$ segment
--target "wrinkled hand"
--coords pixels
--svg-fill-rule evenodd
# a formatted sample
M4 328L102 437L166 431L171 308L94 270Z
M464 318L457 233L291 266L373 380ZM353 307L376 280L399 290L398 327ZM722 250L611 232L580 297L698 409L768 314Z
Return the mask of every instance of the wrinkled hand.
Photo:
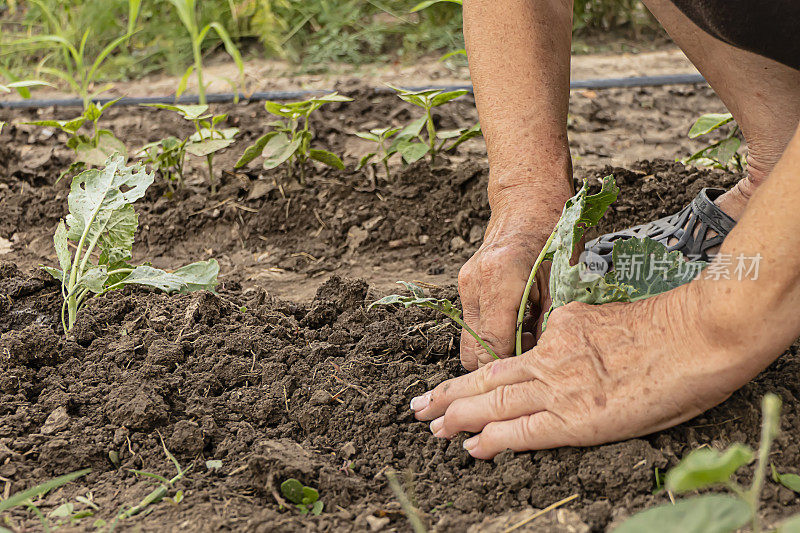
M560 215L561 209L568 196L549 198L547 208L531 197L521 194L516 198L494 204L483 244L461 269L458 282L464 321L502 358L514 355L517 315L520 301L533 265ZM468 370L473 370L495 359L468 333L462 330L460 350L462 364ZM526 321L536 325L540 314L550 306L547 284L549 266L540 269L528 300L533 304L534 314ZM530 349L534 343L533 326L523 336L523 345Z
M411 405L418 420L432 420L431 429L436 437L450 438L463 431L478 434L464 441L464 447L476 458L487 459L508 448L516 451L551 448L561 446L587 446L644 435L682 422L721 402L759 372L758 367L746 362L748 356L733 353L714 340L715 330L701 325L700 299L693 283L650 299L630 304L609 304L600 306L572 303L554 311L537 346L521 356L492 362L471 373L445 382L413 400Z

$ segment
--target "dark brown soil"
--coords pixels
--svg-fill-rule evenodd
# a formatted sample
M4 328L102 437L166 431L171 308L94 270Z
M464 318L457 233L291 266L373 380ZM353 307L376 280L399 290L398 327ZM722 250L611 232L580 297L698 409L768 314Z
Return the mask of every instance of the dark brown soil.
M59 475L90 466L92 473L45 497L39 505L45 511L87 492L100 508L96 516L61 530L88 530L97 516L110 520L121 507L136 504L153 488L150 480L133 475L129 468L174 476L159 438L190 473L172 489L185 491L180 505L165 501L117 528L148 531L367 531L383 522L384 530L411 530L386 480L387 470L396 470L427 524L439 531L492 530L492 520L505 521L577 493L564 512L532 521L529 531L604 531L619 518L668 498L655 490L655 468L662 472L699 445L723 446L735 440L757 445L760 397L772 390L785 400L783 430L772 459L780 471L797 471L800 455L797 439L800 360L796 346L724 404L681 426L641 439L591 448L501 454L492 461L474 461L461 449L462 436L449 443L432 438L426 425L415 421L407 407L411 397L463 371L458 364L456 328L424 310L365 309L364 305L386 290L330 273L364 275L364 266L385 269L385 277L446 281L435 293L457 299L453 274L479 243L488 215L485 192L487 173L479 146L430 167L421 163L399 171L391 184L358 172L317 171L304 189L274 172L225 173L219 194L209 198L200 179L169 200L158 183L136 207L141 217L135 259L169 267L211 256L220 257L224 275L218 292L172 296L134 288L88 301L69 339L59 329L60 288L33 266L53 260L51 231L66 209L67 184L51 185L68 162L68 153L35 129L10 127L12 142L0 147L0 237L14 241L14 251L0 260L0 487L2 497ZM729 186L739 177L660 160L603 168L620 158L577 159L578 172L593 179L613 172L623 191L600 229L617 229L676 211L705 186ZM607 108L624 109L630 96L663 107L661 96L672 96L674 107L653 111L669 120L689 115L691 102L705 99L706 110L716 105L704 88L599 93L572 103L576 122L583 129L627 131L629 136L665 135L666 125L649 127L641 115L634 126L608 114ZM353 154L337 131L372 127L398 107L373 96L364 102L329 108L317 127L324 146ZM275 487L291 476L317 488L326 507L321 517L304 517L277 504ZM148 140L183 127L162 113L158 127L150 125L150 111L113 111L119 135ZM795 494L770 482L765 491L764 514L770 522L800 509ZM235 108L232 120L254 137L263 118L258 106ZM289 272L317 290L312 300L283 278L266 284L262 274L274 271ZM14 510L5 525L21 531L39 526L27 510ZM475 117L466 103L450 121L449 128ZM668 151L685 142L675 133L663 143ZM577 146L600 152L600 139ZM222 460L221 470L207 469L206 460ZM217 168L230 168L230 155Z

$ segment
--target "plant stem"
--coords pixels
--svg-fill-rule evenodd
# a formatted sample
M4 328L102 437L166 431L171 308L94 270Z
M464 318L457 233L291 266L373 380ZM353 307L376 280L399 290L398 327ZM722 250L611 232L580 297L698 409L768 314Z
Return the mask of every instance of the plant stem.
M213 154L209 154L205 157L207 158L207 163L209 171L209 176L210 190L212 195L216 193L216 185L214 176L213 171Z
M532 286L535 280L536 275L540 266L543 261L548 249L554 238L556 233L556 229L554 229L541 250L533 266L524 290L518 312L516 328L516 333L515 352L517 356L522 355L522 330L526 307Z
M200 43L197 35L192 35L192 43L193 55L198 84L198 89L199 105L206 105L206 99L202 68L202 57L200 47Z
M459 316L454 316L447 314L452 319L457 323L471 335L475 338L478 343L495 359L500 359L496 354L477 333L464 322Z
M759 503L764 482L769 454L772 443L780 430L780 415L781 401L775 394L766 394L762 401L762 429L757 461L751 486L745 494L752 511L752 533L760 533L761 529L758 514Z
M426 111L426 125L428 137L429 145L429 152L432 165L435 162L436 150L435 144L436 138L436 134L431 112L431 108L427 106Z

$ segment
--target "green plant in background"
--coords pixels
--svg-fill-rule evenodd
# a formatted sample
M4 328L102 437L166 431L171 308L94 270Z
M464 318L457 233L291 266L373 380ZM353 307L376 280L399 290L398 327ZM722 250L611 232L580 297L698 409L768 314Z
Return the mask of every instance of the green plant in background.
M682 493L720 486L728 488L734 496L711 494L689 498L675 504L669 503L636 514L616 529L615 533L642 533L656 531L667 533L727 533L739 530L750 521L752 533L761 533L762 527L759 517L761 494L765 479L770 449L780 430L780 400L775 394L767 394L762 401L762 425L761 438L751 485L745 489L732 478L736 471L754 460L755 454L747 445L735 443L722 452L709 448L701 448L693 451L666 475L665 488L674 493ZM778 533L795 533L800 531L800 514L788 519L774 531Z
M437 4L455 4L459 6L463 6L463 0L426 0L413 7L410 12L415 13L423 10ZM462 56L466 57L466 50L463 48L451 51L441 56L439 60L442 61L449 59L456 56Z
M260 156L264 157L263 168L272 169L288 162L287 172L290 177L294 175L294 166L299 170L299 182L305 184L305 165L310 158L333 168L344 169L344 164L338 156L326 150L309 148L315 134L309 129L309 116L325 104L336 102L349 102L353 99L334 93L302 101L287 103L269 101L265 102L265 108L269 113L285 118L269 123L274 129L256 140L254 144L247 148L233 168L241 168Z
M280 488L282 495L295 505L301 514L305 515L310 513L316 516L320 515L323 510L324 506L323 502L319 499L319 494L317 490L309 486L304 486L301 482L294 478L289 478L282 483Z
M102 166L111 155L117 154L127 156L126 145L109 130L99 128L98 123L104 112L120 99L115 99L100 105L90 101L80 116L66 120L46 120L23 122L23 124L56 128L67 134L68 138L66 145L75 152L75 159L68 169L61 173L59 180L65 175L74 171L81 170L87 166ZM84 125L91 125L91 135L79 133Z
M719 130L731 122L732 126L726 136L721 140L708 145L681 161L685 164L691 163L701 166L707 166L726 170L730 167L738 171L743 171L746 163L743 157L738 151L741 145L741 141L739 137L740 129L735 123L730 113L711 113L705 114L698 118L689 131L688 137L692 139L705 135L713 131Z
M0 517L4 513L16 507L25 506L38 517L43 527L43 531L50 531L49 521L34 503L36 499L53 490L63 486L78 478L90 473L92 469L84 469L66 475L60 476L31 488L16 493L4 500L0 501ZM59 518L65 516L59 510L65 506L61 506L49 514L49 518ZM0 533L12 533L12 531L0 525ZM89 515L84 514L83 516L75 515L70 512L71 518L78 519Z
M211 193L216 194L216 182L213 165L214 155L234 143L239 130L238 128L228 128L218 129L217 126L227 118L227 114L215 115L208 113L209 105L142 104L146 106L169 110L176 112L186 120L192 122L196 131L190 136L176 145L167 139L160 141L162 151L170 146L171 151L170 158L180 163L178 167L180 179L179 183L182 187L183 163L186 153L199 157L205 157L208 170L208 176Z
M357 169L362 169L373 160L376 156L385 169L386 177L387 181L391 179L388 159L397 152L397 146L391 147L386 145L389 139L401 130L400 128L391 128L385 127L372 129L368 132L356 132L355 135L363 139L376 143L375 151L370 152L362 157L359 162Z
M461 310L454 306L452 302L446 299L438 299L425 297L423 289L413 283L402 281L396 282L402 285L413 295L409 296L405 296L394 294L386 296L370 304L367 308L368 310L377 305L388 305L401 304L407 308L412 306L433 309L445 315L454 321L476 339L477 342L490 354L496 359L500 359L480 336L464 322Z
M30 97L30 92L27 90L31 87L40 86L47 86L52 87L53 85L45 81L33 80L17 80L4 84L0 84L0 93L9 93L12 89L16 90L21 97L26 99Z
M63 81L83 100L84 110L88 108L94 98L101 93L109 89L112 85L104 85L97 89L93 90L100 68L109 55L129 39L133 33L140 6L142 0L128 0L128 32L106 45L93 60L86 57L87 43L91 29L86 29L78 42L69 39L69 28L64 27L51 10L42 0L30 0L31 4L39 9L50 28L51 34L30 36L10 43L12 47L16 45L38 45L57 48L60 52L63 68L45 66L52 54L46 55L39 63L36 70Z
M170 273L147 265L133 266L128 263L131 258L135 232L138 225L138 217L131 204L145 195L146 190L153 181L153 176L139 166L126 167L122 156L111 156L103 170L89 169L74 177L68 198L69 214L59 224L53 237L60 268L42 267L62 283L63 302L61 316L65 333L73 327L80 307L92 294L101 294L133 284L149 286L168 292L187 292L197 290L212 290L216 285L219 266L215 259L193 263ZM74 253L70 249L69 240L74 243Z
M615 302L631 302L655 296L689 282L707 265L700 261L687 261L679 251L669 252L664 245L650 238L633 238L615 241L611 257L616 269L604 274L589 271L584 263L570 264L576 246L589 228L596 226L610 205L616 200L619 190L612 175L604 178L601 190L596 195L589 195L586 180L576 195L567 201L560 218L533 266L520 303L516 328L516 355L522 355L522 329L528 298L539 268L545 260L551 261L549 287L552 303L545 316L543 328L546 327L547 318L552 310L573 301L595 304ZM641 268L622 267L636 264Z
M471 127L457 130L436 131L432 113L432 109L443 105L468 93L467 90L444 91L435 89L418 91L412 91L396 87L390 85L401 99L423 109L426 114L411 122L396 135L390 149L394 149L402 155L403 160L407 163L412 163L429 154L432 164L437 155L444 152L453 150L462 143L481 134L480 124ZM424 127L426 135L421 135Z
M146 144L135 154L141 158L141 162L146 165L150 165L167 184L171 193L175 191L175 184L180 191L184 186L184 180L183 176L186 151L186 144L189 138L182 140L172 136Z
M203 78L202 49L202 44L209 32L213 29L222 41L226 50L237 65L241 79L243 83L244 73L244 67L240 52L233 42L224 26L218 21L211 22L200 28L198 23L196 9L196 0L169 0L176 10L183 25L190 35L193 57L193 64L187 69L182 78L177 91L178 95L183 91L190 76L194 72L197 78L199 100L200 104L206 104L205 85Z

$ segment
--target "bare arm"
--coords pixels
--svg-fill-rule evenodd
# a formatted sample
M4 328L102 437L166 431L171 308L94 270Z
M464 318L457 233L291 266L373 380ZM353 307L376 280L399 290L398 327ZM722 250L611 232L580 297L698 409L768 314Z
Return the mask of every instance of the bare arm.
M502 357L512 355L517 310L530 269L559 216L565 201L572 195L571 166L566 129L569 88L572 0L465 0L463 8L464 33L477 106L487 146L490 167L489 198L492 214L481 247L460 271L459 284L465 320ZM462 333L461 361L468 370L492 359L468 334ZM530 298L542 308L547 308L546 272L544 269ZM532 346L533 336L528 334L524 340Z

